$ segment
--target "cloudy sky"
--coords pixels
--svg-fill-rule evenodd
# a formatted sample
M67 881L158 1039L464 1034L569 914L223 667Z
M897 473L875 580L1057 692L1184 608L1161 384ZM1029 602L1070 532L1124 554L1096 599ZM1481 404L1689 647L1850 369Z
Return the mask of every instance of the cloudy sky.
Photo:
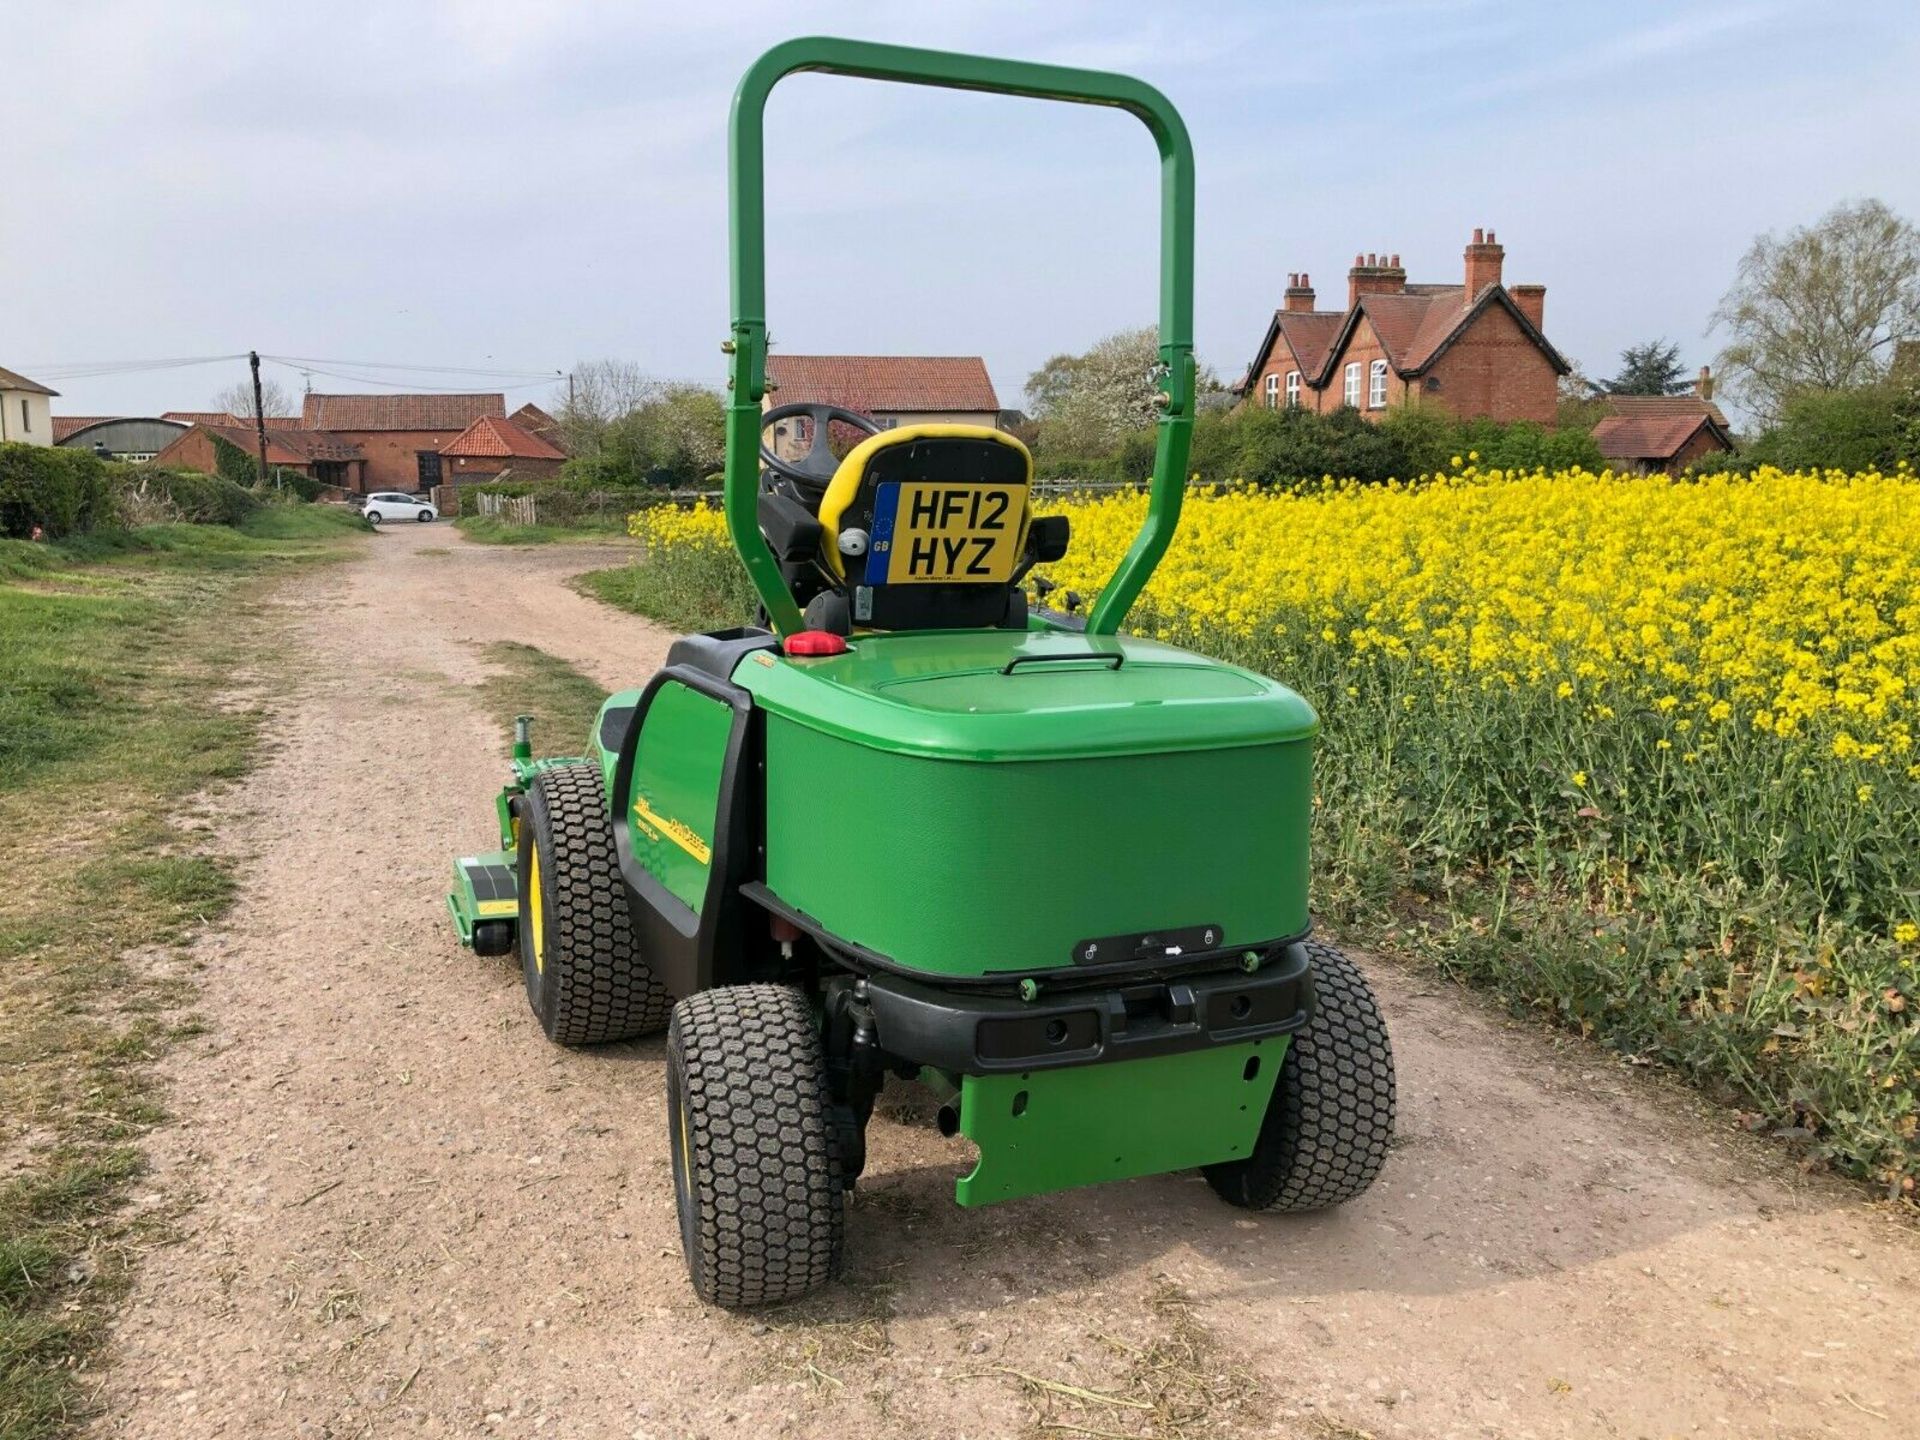
M57 377L56 413L136 413L199 406L245 371L239 362L77 376L113 364L261 352L315 359L314 390L377 389L347 375L453 389L468 371L547 372L599 355L632 359L661 377L718 380L727 322L725 124L731 86L761 48L797 33L830 33L1130 71L1159 85L1187 115L1200 165L1198 341L1202 357L1229 378L1243 369L1291 270L1311 271L1323 298L1339 297L1355 250L1399 251L1414 280L1456 280L1472 226L1499 230L1510 281L1546 283L1546 332L1591 374L1609 374L1623 345L1657 335L1679 340L1689 367L1712 356L1707 317L1754 233L1809 221L1838 200L1873 195L1920 219L1920 6L1751 0L1563 5L1524 0L1334 0L1181 6L1084 0L928 4L479 0L0 0L0 366ZM783 84L770 107L769 321L777 342L792 351L984 353L1007 405L1045 356L1153 318L1156 184L1152 141L1129 116L805 75ZM551 384L508 377L513 399L545 398Z

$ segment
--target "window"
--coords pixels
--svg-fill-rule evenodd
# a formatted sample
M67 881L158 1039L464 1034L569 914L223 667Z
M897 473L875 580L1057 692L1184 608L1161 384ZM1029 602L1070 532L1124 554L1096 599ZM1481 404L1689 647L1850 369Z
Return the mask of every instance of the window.
M1286 378L1286 387L1285 391L1287 408L1299 408L1301 401L1301 372L1295 370L1289 372Z
M424 489L441 483L442 473L442 458L438 451L417 451L417 479L419 487Z
M23 433L31 433L31 414L28 400L24 397L20 399L21 424Z
M1370 408L1379 409L1385 407L1387 402L1387 361L1383 359L1375 359L1369 366L1368 404Z
M1268 409L1278 408L1280 377L1278 373L1270 373L1265 378L1265 402Z
M1359 362L1349 362L1344 369L1344 385L1343 396L1344 404L1350 407L1359 408L1361 399L1361 366Z

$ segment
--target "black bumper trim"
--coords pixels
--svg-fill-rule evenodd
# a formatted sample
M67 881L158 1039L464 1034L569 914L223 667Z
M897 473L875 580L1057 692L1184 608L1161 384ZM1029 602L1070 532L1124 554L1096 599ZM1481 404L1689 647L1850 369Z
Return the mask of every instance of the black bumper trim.
M869 976L868 987L878 1044L888 1055L959 1074L1022 1072L1168 1055L1291 1033L1306 1024L1314 1010L1311 966L1305 943L1286 943L1259 971L1226 970L1092 989L1045 991L1033 1002L959 991L885 973Z
M738 888L742 897L796 926L846 967L861 975L885 974L947 991L1017 995L1022 982L1030 979L1050 991L1080 989L1206 973L1236 966L1249 951L1259 957L1262 972L1276 964L1283 951L1307 939L1308 932L1170 958L1136 957L1110 963L991 971L976 975L943 975L901 964L890 957L833 934L814 917L785 901L762 881L748 881Z

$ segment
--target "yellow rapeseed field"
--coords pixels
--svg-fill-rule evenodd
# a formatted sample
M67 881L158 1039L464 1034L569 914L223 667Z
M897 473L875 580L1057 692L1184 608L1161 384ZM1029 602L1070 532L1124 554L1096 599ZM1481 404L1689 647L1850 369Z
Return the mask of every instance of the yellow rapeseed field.
M1283 660L1307 642L1405 660L1461 686L1549 687L1568 705L1614 704L1631 697L1692 723L1696 737L1734 723L1785 736L1819 728L1837 755L1897 765L1920 778L1914 742L1920 699L1920 483L1907 474L1779 474L1685 482L1578 472L1509 477L1470 469L1417 487L1332 485L1303 495L1243 490L1188 498L1180 534L1148 590L1156 626L1190 641L1210 631L1267 643ZM1145 496L1127 494L1072 502L1073 549L1050 577L1091 592L1109 575L1144 517Z

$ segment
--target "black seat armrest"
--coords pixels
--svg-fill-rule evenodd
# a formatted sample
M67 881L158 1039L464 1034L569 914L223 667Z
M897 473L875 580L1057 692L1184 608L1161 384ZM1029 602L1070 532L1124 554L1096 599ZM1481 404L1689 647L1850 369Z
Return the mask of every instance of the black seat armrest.
M785 562L810 562L818 556L823 532L819 520L798 500L779 492L762 491L758 498L757 516L759 527L776 557Z

